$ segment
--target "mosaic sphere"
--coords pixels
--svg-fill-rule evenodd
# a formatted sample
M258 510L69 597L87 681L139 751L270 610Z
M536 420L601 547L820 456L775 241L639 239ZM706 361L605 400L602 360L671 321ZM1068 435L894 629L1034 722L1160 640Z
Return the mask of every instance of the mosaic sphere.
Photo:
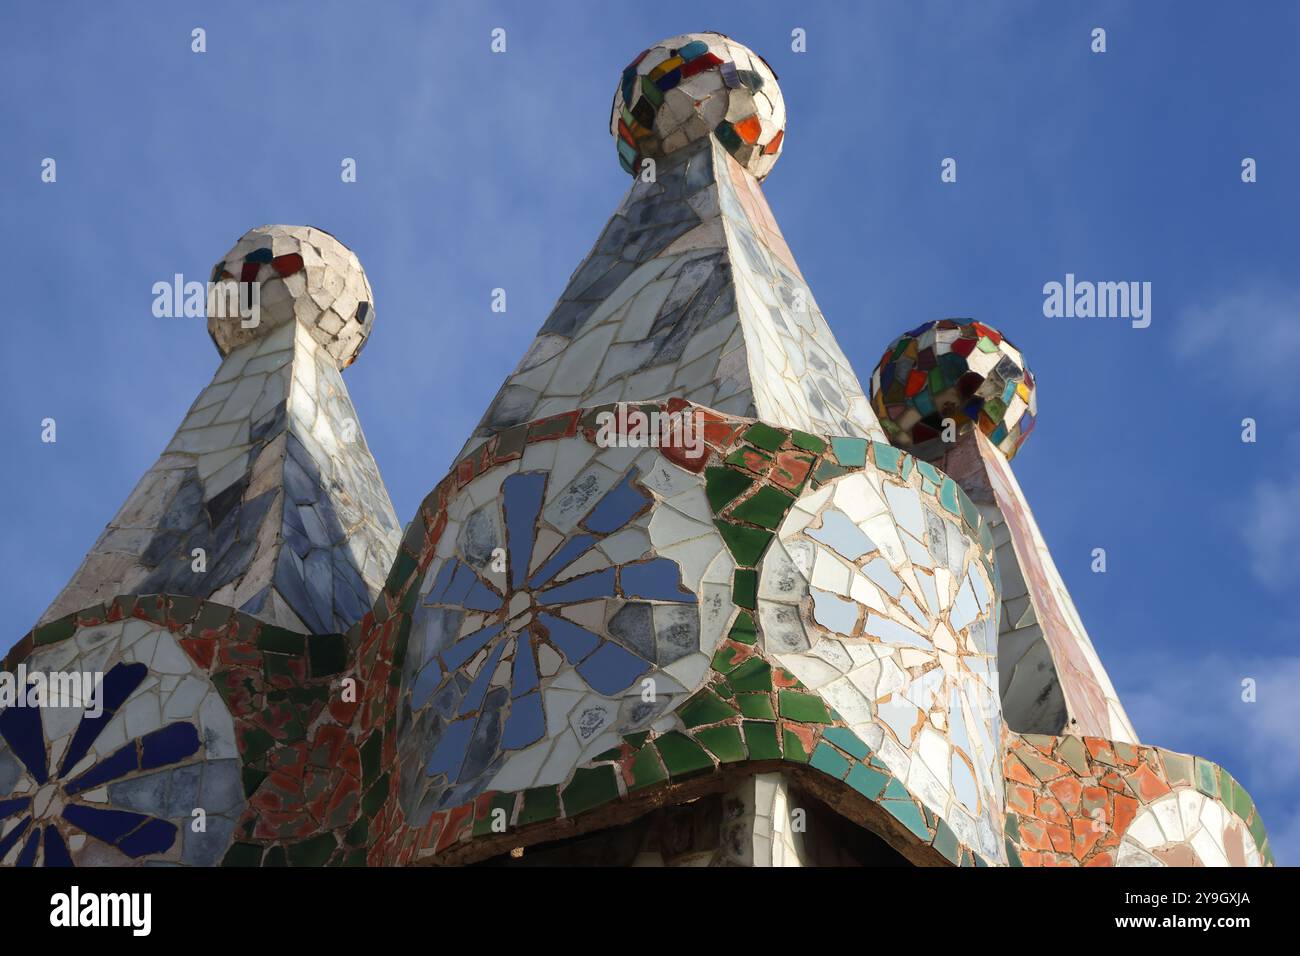
M356 255L329 233L311 226L266 225L248 231L212 269L211 281L220 294L208 297L208 330L222 356L296 319L343 369L354 361L367 340L374 321L373 298L370 285ZM256 284L257 297L250 292L234 292L236 284ZM256 325L246 316L256 304Z
M781 151L786 120L785 107L775 73L763 59L748 48L720 33L692 33L669 38L646 49L625 68L612 106L611 127L623 169L639 174L643 158L660 160L712 133L736 160L760 180L769 173Z
M1033 429L1036 419L1036 382L1018 349L996 330L977 321L947 319L926 323L900 337L886 350L871 378L871 404L892 443L923 459L934 462L952 448L943 439L944 419L952 419L959 435L976 426L1010 461Z

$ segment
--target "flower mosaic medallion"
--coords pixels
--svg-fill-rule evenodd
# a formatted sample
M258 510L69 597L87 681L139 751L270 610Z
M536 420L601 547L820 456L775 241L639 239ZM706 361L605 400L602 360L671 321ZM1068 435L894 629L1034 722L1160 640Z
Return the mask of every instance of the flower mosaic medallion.
M463 489L447 508L448 521L421 585L405 665L401 718L404 803L416 819L491 790L515 790L564 780L579 763L619 743L619 735L647 728L699 685L730 611L730 560L712 524L701 481L651 449L599 448L581 436L530 448L528 456L485 473Z
M763 561L758 592L758 615L763 648L832 707L917 799L948 823L961 841L993 859L1002 859L1003 780L1000 766L1001 722L996 665L997 585L975 542L961 526L953 482L921 462L904 480L869 468L837 479L796 500Z
M0 795L0 862L22 866L119 865L136 861L212 866L221 860L245 803L233 722L221 696L166 629L135 619L85 628L64 643L33 654L26 662L26 674L102 674L98 701L93 695L78 706L10 706L0 713ZM203 810L197 829L194 811Z

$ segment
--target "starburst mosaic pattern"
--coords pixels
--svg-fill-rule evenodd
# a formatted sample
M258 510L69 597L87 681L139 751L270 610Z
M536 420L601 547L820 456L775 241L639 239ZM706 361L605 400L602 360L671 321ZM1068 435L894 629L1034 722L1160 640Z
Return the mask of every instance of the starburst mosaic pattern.
M0 799L0 861L21 866L117 865L144 860L210 865L220 862L244 805L233 723L223 700L168 631L139 620L84 629L75 643L36 653L25 662L29 671L40 672L84 647L80 665L104 667L97 699L59 706L12 706L0 712L0 793L10 795ZM189 825L194 808L204 808L204 830L196 833Z
M407 659L413 739L405 783L431 807L455 806L488 787L511 790L561 779L582 759L617 744L618 734L639 730L666 710L695 683L707 661L700 648L699 581L668 555L686 542L689 568L715 560L722 541L702 520L708 509L698 488L676 494L659 453L616 448L600 452L583 437L559 443L545 468L527 470L522 458L476 480L448 508L449 525L423 582ZM657 511L655 489L676 501ZM500 493L476 505L489 488ZM562 732L548 734L562 720Z

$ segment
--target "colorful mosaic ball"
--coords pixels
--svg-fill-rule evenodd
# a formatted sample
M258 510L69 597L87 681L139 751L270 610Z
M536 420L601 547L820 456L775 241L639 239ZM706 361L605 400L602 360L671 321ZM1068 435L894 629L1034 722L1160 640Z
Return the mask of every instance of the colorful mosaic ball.
M660 160L712 133L736 160L760 180L768 174L780 154L786 120L785 106L775 73L759 55L721 33L684 34L657 43L641 53L624 70L613 104L610 126L624 170L639 175L644 158Z
M1010 461L1033 429L1036 419L1036 383L1019 350L998 331L979 322L946 319L924 324L904 334L886 350L871 378L871 399L874 410L892 443L926 460L935 461L952 448L944 440L944 419L952 419L958 436L976 425Z
M208 331L223 356L295 320L334 358L340 369L352 364L363 347L373 326L374 314L372 289L356 255L328 232L311 226L266 225L248 231L212 269L211 286L215 291L208 300Z

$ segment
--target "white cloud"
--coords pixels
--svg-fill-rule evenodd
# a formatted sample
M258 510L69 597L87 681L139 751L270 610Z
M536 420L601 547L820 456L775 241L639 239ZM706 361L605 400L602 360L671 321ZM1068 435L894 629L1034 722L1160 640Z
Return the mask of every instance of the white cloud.
M1297 380L1292 372L1300 356L1300 290L1267 280L1259 280L1205 304L1194 306L1184 311L1180 322L1177 349L1180 356L1203 365L1205 374L1214 377L1217 387L1278 398L1295 393Z
M1240 529L1249 557L1251 572L1264 586L1280 590L1300 576L1300 564L1295 557L1300 551L1300 475L1293 475L1289 479L1278 481L1267 479L1256 483L1252 491Z

